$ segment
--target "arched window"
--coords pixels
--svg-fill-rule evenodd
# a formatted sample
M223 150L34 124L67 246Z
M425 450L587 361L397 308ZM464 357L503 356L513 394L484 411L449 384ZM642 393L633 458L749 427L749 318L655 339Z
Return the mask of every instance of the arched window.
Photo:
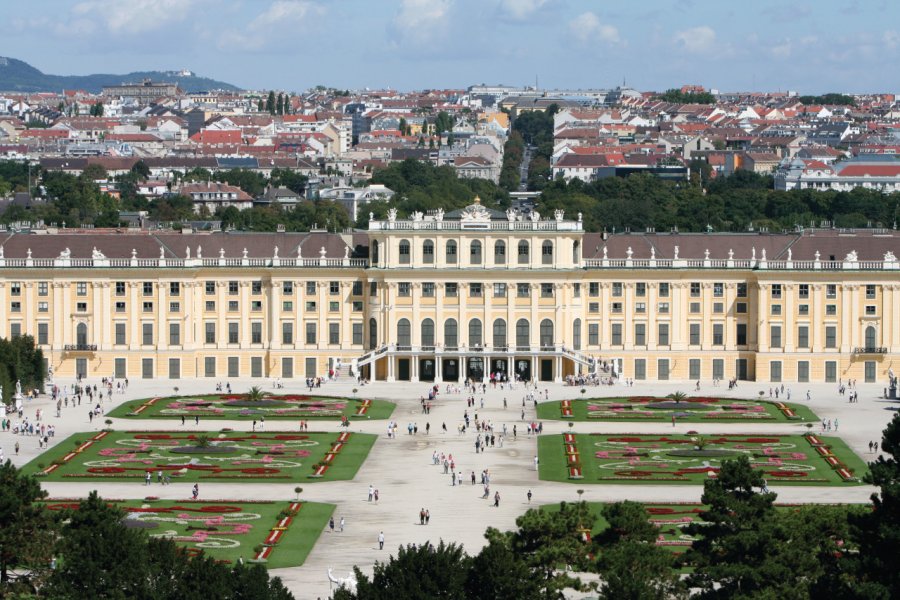
M427 318L421 322L421 346L426 347L434 347L435 343L434 334L435 336L434 320Z
M373 240L372 245L372 249L371 253L372 259L373 264L377 264L379 261L379 244L377 240Z
M409 240L401 240L399 244L399 264L410 264L410 251L411 249Z
M446 319L444 327L444 345L446 349L454 348L458 348L458 325L456 319Z
M580 264L580 258L581 260L580 253L581 251L580 246L580 242L576 240L573 245L572 260L575 265Z
M492 343L495 348L505 348L507 345L507 330L506 321L503 319L496 319L493 324L493 328Z
M582 338L582 324L581 319L575 319L573 323L573 346L574 350L581 350Z
M527 241L521 241L518 243L517 256L517 260L518 264L529 264L529 245Z
M482 246L481 241L475 240L470 243L470 264L482 264Z
M397 346L411 346L411 334L410 321L404 318L399 320L397 324Z
M377 332L378 328L376 318L370 318L369 323L369 349L375 349L377 346Z
M477 319L473 319L469 322L468 331L468 347L477 347L483 345L483 329L481 320Z
M516 346L527 348L530 346L530 322L526 319L519 319L516 324Z
M76 344L81 346L88 345L88 329L86 323L79 323L76 328Z
M494 246L494 265L502 265L506 264L506 246L505 242L501 241L497 241Z
M424 264L434 264L434 250L435 248L433 240L426 240L423 244L422 253L422 260Z
M458 252L457 243L452 240L447 242L446 247L446 264L457 264L457 258Z
M554 329L553 322L548 319L543 319L540 324L540 347L549 347L553 346Z
M553 243L550 241L544 241L542 244L542 264L548 265L553 263Z
M865 345L866 349L873 349L877 347L877 332L875 326L868 326L865 331Z

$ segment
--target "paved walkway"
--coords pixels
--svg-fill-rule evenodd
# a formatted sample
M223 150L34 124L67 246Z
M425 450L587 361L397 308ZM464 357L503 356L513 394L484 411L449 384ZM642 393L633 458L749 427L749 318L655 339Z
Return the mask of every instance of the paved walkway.
M392 441L385 436L386 421L352 421L352 430L379 434L379 438L353 482L270 484L201 483L201 499L293 499L295 485L304 487L303 500L336 503L335 517L347 519L344 533L323 532L303 567L274 570L301 599L330 596L326 572L329 567L341 578L356 564L369 573L375 560L387 560L400 544L442 540L462 543L470 553L476 553L484 544L483 531L489 526L512 530L516 520L528 507L526 491L533 490L532 505L578 500L577 489L584 489L583 500L699 501L700 486L625 485L583 485L538 481L533 464L537 444L531 435L508 436L502 448L494 447L477 456L474 451L474 433L456 434L465 409L464 394L441 394L430 415L421 414L418 398L428 392L428 383L375 383L360 389L359 397L384 398L399 403L393 417L399 424L399 436ZM792 385L792 401L804 403L807 388L812 394L809 404L820 417L840 420L839 435L865 460L871 460L867 442L880 439L881 432L898 404L881 400L882 386L859 384L860 403L851 404L837 394L836 385ZM724 433L804 433L807 428L797 424L684 423L673 428L667 423L575 423L574 432L685 433L689 430ZM744 382L735 390L707 385L695 392L693 383L673 383L589 388L585 396L664 395L674 391L728 397L755 397L769 385ZM874 489L867 487L773 487L782 502L865 502ZM45 420L58 426L55 443L78 431L100 430L105 418L88 423L88 406L64 409L58 420L48 398L26 403L26 414L33 419L35 408L45 408ZM488 391L484 396L486 408L476 410L479 416L499 426L517 424L522 431L521 409L524 388ZM149 492L143 484L102 482L91 483L50 482L43 484L53 497L80 497L97 488L107 498L142 498ZM173 382L133 380L127 392L104 404L106 411L126 400L173 393ZM20 466L39 454L36 438L15 437L7 433L0 435L0 445L9 458L15 441L20 442L20 455L10 457ZM454 487L441 467L431 464L432 452L452 454L467 483ZM500 508L481 498L482 486L468 483L468 474L486 469L492 473L491 492L501 492ZM182 429L178 420L139 421L119 419L112 426L119 429ZM184 430L231 428L249 430L251 423L201 419L198 427L189 421ZM199 379L177 381L181 393L211 393L216 382ZM163 498L188 498L191 485L154 486L152 493ZM550 400L581 397L580 388L548 383ZM347 381L326 384L319 392L330 395L350 395L355 382ZM567 422L544 421L544 435L568 430ZM231 380L232 390L240 393L264 380ZM303 381L286 381L281 393L304 393ZM314 430L338 431L338 422L310 422ZM371 483L381 492L379 504L367 502L367 489ZM269 429L297 429L294 421L269 421ZM418 513L422 507L432 512L429 526L419 526ZM418 423L419 435L406 435L406 424ZM377 536L382 530L386 538L385 549L378 551ZM533 407L526 407L525 420L535 419ZM431 423L431 435L424 435L425 422ZM441 423L447 424L448 433L441 433ZM506 396L509 408L501 407Z

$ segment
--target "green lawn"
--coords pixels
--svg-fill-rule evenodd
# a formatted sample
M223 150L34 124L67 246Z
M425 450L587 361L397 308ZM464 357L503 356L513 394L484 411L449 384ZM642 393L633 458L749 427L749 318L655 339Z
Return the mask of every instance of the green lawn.
M34 473L50 481L143 481L147 472L151 473L153 486L160 470L171 478L171 482L250 482L269 481L277 483L346 480L354 477L375 441L376 435L359 433L237 432L196 432L113 431L109 432L75 434L33 460L24 467L25 472ZM208 438L209 446L203 446L203 437Z
M677 404L666 398L640 396L634 397L595 398L539 403L537 411L538 419L578 421L609 421L670 422L674 414L678 422L815 422L820 420L806 405L761 400L701 397L689 397Z
M395 404L388 401L321 396L299 395L268 395L261 400L249 400L242 394L214 394L208 395L159 397L129 401L113 409L107 416L117 418L151 419L158 418L184 419L192 420L196 417L204 419L227 419L247 421L265 419L315 420L348 418L353 419L387 419L393 412Z
M700 484L730 456L746 453L754 466L763 470L769 485L857 485L867 468L864 462L852 452L840 438L827 436L733 435L711 435L700 438L682 435L592 434L541 435L538 440L540 479L578 483ZM698 443L703 445L702 451L697 449Z
M225 501L124 500L111 502L129 513L124 524L146 531L150 536L170 537L190 552L202 551L215 559L234 564L241 557L247 562L256 557L255 547L264 544L275 528L285 524L282 519L289 516L281 536L268 552L265 563L268 568L294 567L302 565L334 511L334 504L261 501L257 502ZM78 501L48 501L43 504L52 510L68 508L77 509Z

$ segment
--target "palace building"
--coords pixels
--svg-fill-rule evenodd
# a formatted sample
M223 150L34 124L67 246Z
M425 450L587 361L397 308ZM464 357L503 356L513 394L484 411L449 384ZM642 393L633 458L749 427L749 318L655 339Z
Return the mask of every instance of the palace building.
M153 378L315 377L333 370L381 380L438 381L482 380L491 372L549 381L596 370L638 380L684 380L735 379L774 382L886 381L894 359L900 358L900 264L895 255L900 237L894 230L809 230L780 234L605 234L584 232L580 215L574 220L558 210L551 218L488 210L477 201L466 209L398 219L393 209L386 220L370 219L368 231L281 233L48 230L0 234L0 331L4 336L33 335L54 374L66 376Z

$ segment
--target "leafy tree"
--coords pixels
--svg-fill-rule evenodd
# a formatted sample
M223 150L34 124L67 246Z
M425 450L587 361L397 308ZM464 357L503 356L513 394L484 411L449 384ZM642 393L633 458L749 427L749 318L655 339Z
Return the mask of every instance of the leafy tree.
M460 546L452 543L448 545L441 541L437 547L427 542L417 546L413 544L400 547L396 557L392 556L387 563L376 562L371 580L358 569L354 569L357 580L357 590L355 594L344 589L333 596L334 600L394 600L400 598L437 598L466 600L465 586L471 561Z
M805 105L819 105L823 104L828 105L856 106L855 99L851 96L839 93L827 93L823 95L804 95L797 98L798 101Z
M276 106L276 114L280 115L284 115L284 101L283 94L279 93L277 97Z
M270 91L267 100L266 105L266 109L270 114L274 115L276 110L276 100L274 91Z
M308 177L295 171L288 169L273 169L270 176L270 184L277 187L285 187L299 194L304 194L308 181Z
M540 590L533 584L531 571L523 559L513 551L510 537L489 527L485 535L489 542L472 561L466 583L467 597L501 600L512 598L519 600L537 600L541 597Z
M143 180L145 180L149 178L151 174L149 167L143 160L140 160L136 163L135 163L131 169L131 172L135 173L138 176Z
M183 195L169 195L156 199L151 205L150 215L153 219L164 222L172 222L193 219L195 215L193 206L193 202L190 197Z
M106 180L108 177L107 171L101 164L91 163L86 166L82 172L82 174L85 178L96 181L101 180Z
M440 111L434 121L434 128L435 134L439 136L446 131L452 131L453 125L452 117L445 111Z
M0 339L0 385L3 389L3 403L9 403L15 393L15 384L20 381L23 390L34 389L42 389L45 375L43 362L44 360L43 351L35 345L33 336L23 335L9 339Z
M716 100L715 96L708 92L682 92L681 90L672 88L659 96L660 99L667 102L678 103L703 104L715 104Z
M10 593L24 592L39 587L49 572L56 527L51 515L33 502L47 497L34 476L22 474L8 459L0 467L0 597L5 597Z
M401 135L407 135L408 133L408 125L406 119L401 117L399 121L398 128L400 132Z

